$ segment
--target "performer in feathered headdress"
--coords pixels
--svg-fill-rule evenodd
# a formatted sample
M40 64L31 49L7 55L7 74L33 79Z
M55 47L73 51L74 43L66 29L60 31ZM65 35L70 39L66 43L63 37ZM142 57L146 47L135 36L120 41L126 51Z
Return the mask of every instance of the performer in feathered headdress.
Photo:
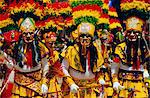
M76 32L78 36L73 36L78 40L76 40L74 45L73 46L69 46L62 54L62 55L64 58L62 62L63 71L65 75L64 78L64 82L65 80L63 91L64 89L64 96L67 98L74 98L72 97L79 98L96 98L97 94L101 91L97 88L100 88L101 84L103 84L103 76L102 78L100 74L99 76L99 71L98 69L100 68L104 61L101 54L100 50L97 45L97 44L92 41L94 40L95 26L97 25L99 17L100 17L101 13L101 7L98 5L96 4L100 4L103 2L99 1L91 1L93 2L85 1L72 1L70 0L71 3L73 8L73 20L77 27L77 28Z
M19 28L22 34L21 35L18 43L15 47L14 52L14 57L16 61L15 70L18 70L16 71L15 72L14 85L12 93L13 93L12 98L21 97L34 97L34 98L38 97L38 98L42 97L42 93L45 93L41 87L43 74L43 67L47 65L47 62L40 58L47 53L46 47L39 41L38 37L39 31L36 27L35 23L36 21L34 20L38 20L41 19L42 15L42 5L40 5L37 3L33 2L33 0L23 2L21 1L20 0L18 4L12 4L9 6L9 10L11 14L11 16L18 25ZM19 5L22 3L22 6ZM12 3L16 3L15 1Z
M54 20L49 17L49 18L44 21L44 28L43 26L41 33L42 31L42 40L48 50L48 54L47 57L49 65L50 66L45 66L44 68L44 72L45 76L43 80L44 80L43 88L44 90L44 86L47 86L48 88L47 93L46 91L48 98L56 97L57 98L62 98L61 86L63 73L62 70L60 60L59 53L56 49L56 43L57 35L56 31L57 31L56 25Z
M148 17L149 12L149 8L148 7L150 6L147 0L121 0L121 5L120 3L121 10L121 14L123 21L124 25L125 23L124 32L125 38L125 42L121 43L117 45L114 52L116 56L116 57L114 60L112 71L114 74L113 81L116 85L115 86L117 90L120 86L121 83L121 85L125 86L125 90L120 91L119 97L132 97L137 98L148 97L148 94L147 89L143 81L143 79L145 79L149 77L149 75L147 70L145 67L146 63L149 66L147 63L146 59L149 58L149 49L148 45L145 40L145 37L143 36L144 32L144 27L145 23L149 16ZM120 85L118 82L116 74L118 68L120 68L119 70L118 77L120 80Z
M11 94L13 83L13 79L12 81L14 75L11 73L15 72L11 69L13 69L13 65L8 64L8 62L13 62L13 60L9 57L13 57L14 53L13 52L14 47L17 43L19 39L20 33L18 30L17 26L14 22L10 17L10 14L6 12L4 12L0 14L0 21L1 27L0 25L1 33L1 45L0 47L1 55L0 59L1 57L1 70L6 70L4 71L0 71L2 72L1 75L4 80L2 81L3 83L2 88L0 94L2 97L6 97L10 98L12 93ZM10 78L11 76L12 78Z
M60 53L61 52L67 47L67 46L69 42L69 36L68 36L72 29L71 30L72 22L72 13L71 15L72 9L70 5L69 2L56 2L51 4L47 3L47 7L45 7L45 11L49 17L49 15L53 16L53 19L57 28L58 37L57 42L58 48Z

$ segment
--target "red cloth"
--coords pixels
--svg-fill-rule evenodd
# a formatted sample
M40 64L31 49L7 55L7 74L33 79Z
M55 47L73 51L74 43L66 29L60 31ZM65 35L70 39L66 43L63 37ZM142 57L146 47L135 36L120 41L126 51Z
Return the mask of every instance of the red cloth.
M8 82L5 88L2 93L1 98L11 98L13 86L13 83L9 82ZM3 87L8 79L9 76L11 72L11 70L7 69L6 72L6 77L4 81L3 82L3 86L1 87Z
M11 83L9 82L3 92L1 96L1 98L11 98L12 95L13 83Z
M88 69L90 69L90 51L88 51Z
M116 63L119 63L120 61L121 60L117 57L114 57L113 61Z
M21 33L17 31L13 30L6 32L3 34L4 38L8 45L9 44L13 42L17 42L19 39Z
M27 49L25 56L27 60L26 62L27 66L31 68L32 67L33 67L32 54L32 50L31 49Z
M102 52L102 56L104 56L105 49L105 45L103 43L101 46Z
M54 70L54 71L58 77L62 77L64 75L63 72L61 65L61 62L60 64L59 60L55 62L53 66Z
M140 57L138 57L137 60L137 69L136 67L137 71L140 67Z

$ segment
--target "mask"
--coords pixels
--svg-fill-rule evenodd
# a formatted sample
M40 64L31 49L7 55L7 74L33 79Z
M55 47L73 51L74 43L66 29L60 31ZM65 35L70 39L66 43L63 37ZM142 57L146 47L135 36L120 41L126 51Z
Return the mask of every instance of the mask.
M34 38L34 33L32 32L24 32L23 35L23 39L25 43L29 43L33 42Z
M131 31L127 31L126 37L127 37L129 41L137 41L139 33L141 33L139 31L129 30Z

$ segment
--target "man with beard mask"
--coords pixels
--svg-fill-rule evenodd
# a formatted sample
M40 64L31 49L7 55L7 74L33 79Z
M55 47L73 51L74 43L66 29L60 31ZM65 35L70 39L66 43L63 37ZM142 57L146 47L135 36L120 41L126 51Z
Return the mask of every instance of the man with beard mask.
M145 79L149 77L148 71L147 70L145 66L146 66L146 62L145 61L148 56L146 55L148 51L147 50L144 42L142 36L142 28L144 24L144 22L142 19L135 16L131 16L125 20L126 25L125 38L125 42L121 43L117 45L114 52L116 57L115 56L114 61L112 64L112 70L111 68L112 73L114 88L116 88L116 90L120 90L122 84L125 88L125 89L120 91L119 96L120 97L125 97L131 98L129 97L140 98L147 98L148 96L148 94L146 86L143 81ZM119 82L118 83L117 77L117 73L118 75Z
M63 86L69 86L69 88L65 87L64 87L63 91L68 91L70 87L70 93L68 92L64 93L64 96L67 98L96 98L96 92L99 93L99 91L97 88L102 84L104 84L104 81L100 74L98 69L100 68L104 61L101 54L100 50L96 44L94 42L93 44L93 39L95 28L95 26L94 25L89 23L84 22L80 24L77 29L78 29L79 36L78 38L78 42L76 42L73 46L69 46L66 51L65 54L64 58L62 62L63 71L65 75L64 78L66 85Z
M26 17L25 19L21 18L18 23L19 26L21 31L22 31L22 35L18 43L15 48L14 52L14 56L17 64L15 68L15 69L19 71L15 71L14 84L13 90L12 93L13 93L12 98L20 98L18 97L27 98L31 97L38 98L44 98L41 95L42 92L43 94L47 91L48 87L45 87L45 89L43 89L43 85L42 83L44 75L44 66L48 66L48 62L47 62L46 58L41 58L48 52L46 48L38 39L36 34L37 32L34 19L30 17Z
M0 17L3 17L0 20L1 24L0 29L0 74L1 84L0 84L2 87L1 86L0 96L3 98L11 98L12 92L10 91L12 91L14 80L13 82L14 72L14 68L13 68L15 60L12 58L14 53L13 52L14 47L17 43L19 39L20 33L20 31L19 33L16 25L15 25L13 20L10 17L9 13L7 12L3 13L2 14L1 12Z

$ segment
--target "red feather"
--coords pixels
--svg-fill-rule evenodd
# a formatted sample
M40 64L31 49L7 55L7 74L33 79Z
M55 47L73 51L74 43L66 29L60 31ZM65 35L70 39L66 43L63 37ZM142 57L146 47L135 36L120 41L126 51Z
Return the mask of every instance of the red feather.
M54 70L54 71L56 74L57 75L60 77L62 77L64 75L62 70L61 63L58 61L56 61L53 66Z

